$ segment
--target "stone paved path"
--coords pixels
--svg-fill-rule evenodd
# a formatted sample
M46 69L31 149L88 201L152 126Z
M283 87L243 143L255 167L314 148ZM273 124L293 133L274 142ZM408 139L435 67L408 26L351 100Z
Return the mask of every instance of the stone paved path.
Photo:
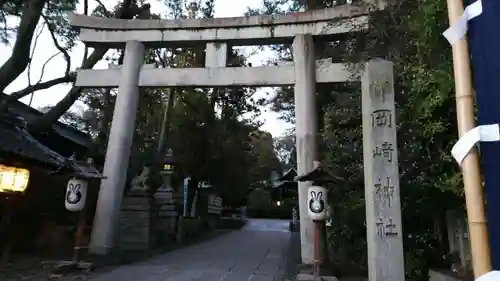
M279 280L285 268L289 234L288 229L288 221L251 219L241 231L235 231L208 241L156 257L147 261L131 265L123 266L90 279L94 281L225 281L270 281Z

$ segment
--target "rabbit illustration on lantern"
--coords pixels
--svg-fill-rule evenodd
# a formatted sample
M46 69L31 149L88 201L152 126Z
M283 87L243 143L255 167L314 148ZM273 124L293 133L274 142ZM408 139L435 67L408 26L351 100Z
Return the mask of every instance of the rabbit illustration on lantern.
M327 215L326 213L327 201L327 191L324 187L318 186L311 186L308 190L308 211L309 217L313 220L325 220Z
M75 204L79 202L81 200L82 196L81 192L80 191L81 186L78 184L75 185L71 184L70 185L67 193L66 200L71 204Z
M323 192L319 191L320 192L312 191L311 192L311 198L309 201L309 206L310 210L314 213L320 213L324 210L325 206L325 204L322 198L323 194Z
M70 211L81 211L85 205L86 198L87 192L87 183L85 180L75 179L71 179L68 183L66 192L65 203L66 209Z

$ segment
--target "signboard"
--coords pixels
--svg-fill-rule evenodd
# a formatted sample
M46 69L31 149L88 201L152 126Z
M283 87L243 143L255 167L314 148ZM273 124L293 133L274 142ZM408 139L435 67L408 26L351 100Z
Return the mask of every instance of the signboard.
M218 214L220 215L222 211L222 198L213 194L210 194L208 198L208 214Z
M208 189L212 187L212 186L209 182L205 181L200 181L198 184L198 188L203 189Z

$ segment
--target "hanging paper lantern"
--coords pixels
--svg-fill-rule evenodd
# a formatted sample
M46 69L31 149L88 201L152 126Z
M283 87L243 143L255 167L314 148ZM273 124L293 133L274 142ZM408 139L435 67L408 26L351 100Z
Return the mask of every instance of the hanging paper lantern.
M88 184L86 180L76 179L72 179L68 181L65 199L65 205L66 209L70 211L75 212L83 210L86 202L87 190L87 186Z
M7 166L0 164L0 193L24 193L28 185L30 174L29 170L20 168Z
M308 190L308 198L307 200L309 217L313 220L318 221L322 221L327 219L327 192L326 188L319 186L311 186Z

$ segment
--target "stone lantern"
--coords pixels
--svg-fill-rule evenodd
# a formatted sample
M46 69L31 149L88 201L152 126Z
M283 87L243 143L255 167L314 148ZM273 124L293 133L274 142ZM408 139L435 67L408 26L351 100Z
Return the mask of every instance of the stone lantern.
M175 191L172 187L172 181L171 183L173 172L174 174L174 169L176 162L175 158L174 158L172 149L168 148L166 153L163 159L162 167L160 171L160 175L162 176L163 182L159 189L156 192L154 197L160 201L165 200L169 200L169 201L173 200L173 196L172 196Z
M159 189L155 192L154 196L158 209L158 229L160 233L160 242L165 241L167 237L175 234L176 224L178 213L176 209L176 203L174 199L174 195L175 191L172 186L172 176L174 172L176 161L173 155L172 149L168 148L164 158L160 172L163 180L163 183Z
M162 168L161 166L160 175L162 176L163 182L158 191L162 191L171 190L173 191L171 180L174 173L174 169L175 167L176 161L173 155L173 152L171 148L168 148L166 153L163 159Z
M168 148L164 158L163 165L161 172L162 175L169 175L173 174L175 163L176 165L176 160L173 155L173 152L171 148Z

